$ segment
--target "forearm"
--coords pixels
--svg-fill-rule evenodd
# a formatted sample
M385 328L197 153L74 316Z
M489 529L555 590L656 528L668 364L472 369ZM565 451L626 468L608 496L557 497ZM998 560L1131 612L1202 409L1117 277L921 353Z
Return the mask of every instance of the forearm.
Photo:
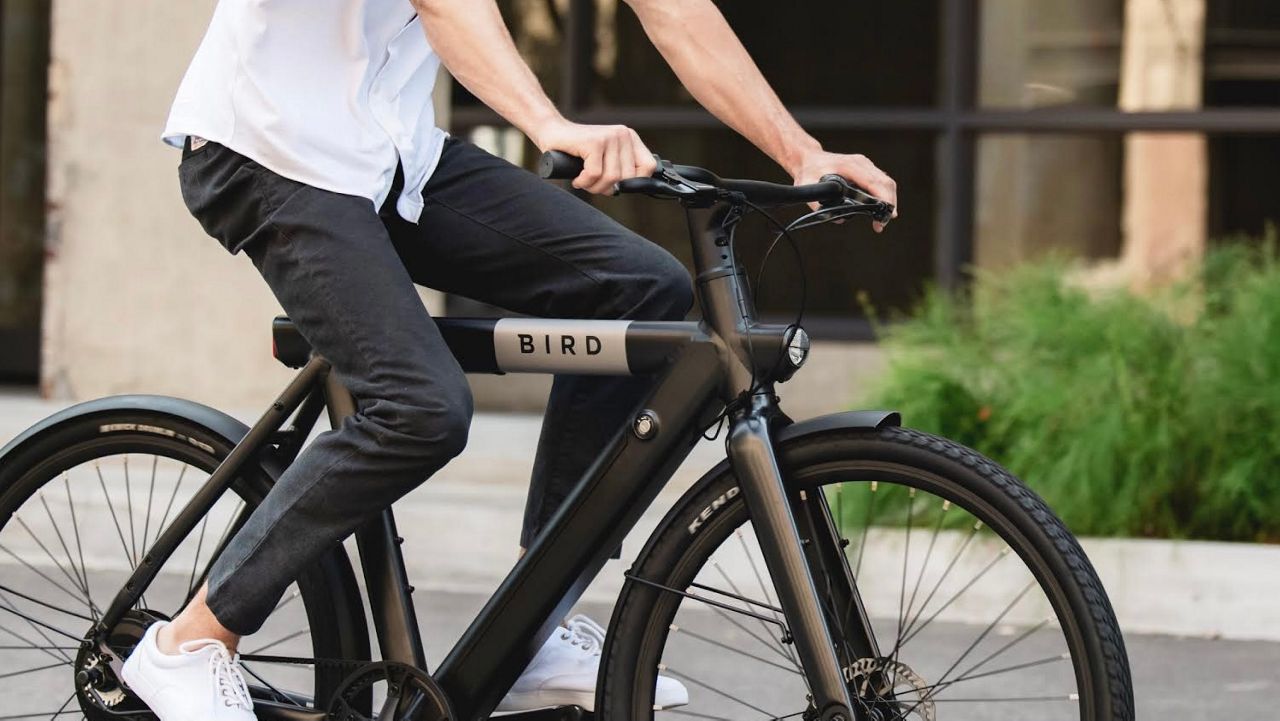
M544 150L549 127L566 122L540 85L536 77L519 54L494 0L413 0L429 42L453 76L476 97L529 137L536 144Z
M803 130L782 104L712 0L629 0L648 36L688 90L708 110L767 154L793 175L797 175L807 153L821 150L819 143Z

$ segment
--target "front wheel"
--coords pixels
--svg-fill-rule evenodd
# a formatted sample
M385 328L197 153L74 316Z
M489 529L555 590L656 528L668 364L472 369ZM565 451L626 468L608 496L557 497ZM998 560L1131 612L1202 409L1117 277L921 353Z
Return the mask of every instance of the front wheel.
M844 673L857 718L875 721L1027 718L1125 721L1134 718L1129 669L1121 634L1100 580L1075 539L1038 496L993 462L960 445L907 428L837 431L796 439L779 449L779 460L798 517L806 503L826 501L836 532L830 547L838 548L865 613L848 613L828 574L813 569ZM607 719L816 719L778 600L732 472L724 464L689 493L666 518L632 569L612 619L599 708ZM679 679L689 690L690 704L672 709L654 708L653 691L658 673ZM842 623L857 617L867 619L860 631ZM808 534L806 545L824 540Z

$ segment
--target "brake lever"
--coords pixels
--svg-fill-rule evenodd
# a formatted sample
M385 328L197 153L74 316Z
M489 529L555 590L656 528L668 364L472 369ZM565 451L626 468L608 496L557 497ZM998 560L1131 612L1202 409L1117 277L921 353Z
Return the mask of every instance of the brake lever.
M655 155L658 166L652 176L625 179L614 184L614 195L625 193L638 193L656 198L681 200L683 202L703 201L716 198L721 190L714 186L687 179L675 171L673 164Z
M894 206L873 196L838 174L828 174L820 177L820 182L834 182L844 187L844 196L841 201L820 204L821 208L837 209L843 206L850 205L864 208L867 214L876 222L887 223L893 218Z

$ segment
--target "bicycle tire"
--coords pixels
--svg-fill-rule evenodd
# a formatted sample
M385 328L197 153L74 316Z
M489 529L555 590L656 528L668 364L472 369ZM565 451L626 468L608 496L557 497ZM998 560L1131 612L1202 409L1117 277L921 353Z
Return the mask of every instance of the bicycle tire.
M839 473L847 474L873 467L888 474L897 471L931 476L954 501L972 506L1024 561L1038 578L1034 565L1046 576L1041 582L1055 607L1062 606L1063 633L1082 655L1074 670L1080 694L1080 717L1096 721L1129 721L1135 717L1129 666L1121 632L1100 580L1076 539L1035 493L1001 467L972 450L942 438L905 428L892 427L873 430L838 430L797 438L779 447L779 461L790 493L823 486ZM610 624L601 672L598 706L605 721L652 718L655 679L680 596L629 579L619 597ZM710 472L677 503L654 532L631 570L633 576L683 591L719 544L749 519L742 496L729 493L737 483L726 461Z
M68 468L119 454L148 454L185 463L208 474L229 454L234 444L217 433L197 424L160 412L121 410L77 418L54 427L16 450L0 470L0 534L11 524L17 511ZM296 581L309 626L311 645L315 658L360 662L369 661L369 642L361 598L352 567L341 546L337 546L308 568ZM250 463L233 483L230 489L249 506L259 503L275 481L262 466ZM314 665L314 705L326 709L330 697L351 670L334 664ZM100 600L109 602L117 589L106 589ZM67 672L67 682L74 691L73 673ZM155 558L155 563L163 567L169 558Z

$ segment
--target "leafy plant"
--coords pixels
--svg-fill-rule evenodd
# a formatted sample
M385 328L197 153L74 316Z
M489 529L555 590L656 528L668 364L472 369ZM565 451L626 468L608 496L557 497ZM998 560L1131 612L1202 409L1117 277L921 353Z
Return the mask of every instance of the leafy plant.
M1144 536L1280 542L1280 265L1273 231L1260 245L1233 244L1211 252L1195 282L1151 298L1120 291L1094 294L1070 282L1069 264L1058 258L998 274L981 274L962 297L930 291L912 317L885 329L889 368L875 395L878 406L900 409L907 424L954 439L996 459L1035 488L1078 534L1110 536Z

